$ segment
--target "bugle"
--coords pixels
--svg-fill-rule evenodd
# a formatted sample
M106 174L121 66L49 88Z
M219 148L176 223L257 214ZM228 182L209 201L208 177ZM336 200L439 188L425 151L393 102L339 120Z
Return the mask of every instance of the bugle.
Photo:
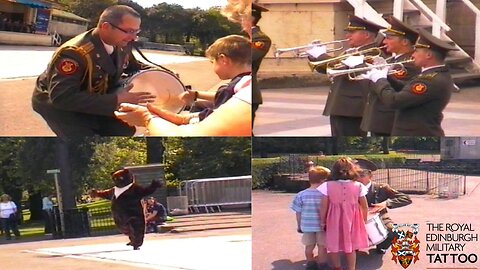
M342 40L338 40L327 42L322 43L320 40L315 40L310 43L306 45L302 46L287 48L276 49L274 53L275 58L279 58L281 54L286 53L291 53L296 57L307 57L308 55L307 51L317 46L335 46L332 48L327 48L327 53L338 51L343 49L344 48L343 43L347 41L349 39L346 39ZM336 46L340 46L341 47L336 47Z
M350 80L361 80L365 79L359 75L355 76L356 73L362 73L367 72L374 69L378 69L389 68L388 75L393 75L397 73L402 72L405 64L410 63L414 61L413 59L408 59L410 60L401 61L393 63L389 63L375 64L364 67L347 69L327 69L327 75L332 79L338 76L347 75Z
M376 47L370 48L363 50L358 51L354 51L350 53L346 53L342 55L328 59L319 61L313 61L309 62L309 66L313 72L315 70L319 67L324 66L326 70L328 68L331 69L343 69L347 67L340 61L346 60L348 57L354 56L365 55L364 62L371 62L375 58L382 56L382 50L385 46L381 47Z

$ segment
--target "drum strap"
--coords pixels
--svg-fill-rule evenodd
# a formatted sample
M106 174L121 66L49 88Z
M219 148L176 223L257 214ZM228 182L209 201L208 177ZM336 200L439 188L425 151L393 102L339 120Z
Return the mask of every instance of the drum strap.
M161 65L155 63L146 58L146 57L135 44L132 44L132 46L139 54L144 60L153 65L177 77L179 77L173 71Z

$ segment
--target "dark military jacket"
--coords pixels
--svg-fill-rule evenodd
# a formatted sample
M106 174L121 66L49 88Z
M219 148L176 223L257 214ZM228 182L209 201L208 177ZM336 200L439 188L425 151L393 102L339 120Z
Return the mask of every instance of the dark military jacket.
M453 83L451 76L448 70L445 66L439 66L427 70L415 77L408 83L403 88L400 92L396 92L386 79L380 79L374 85L374 90L385 105L396 110L394 123L391 136L444 136L444 132L441 126L443 118L443 111L450 100Z
M367 132L389 134L391 134L395 115L395 110L386 105L382 102L374 91L370 91L368 95L367 102L363 116L361 125L361 129ZM399 92L412 78L420 73L420 69L412 63L407 63L400 72L388 76L388 80L396 92ZM410 59L413 52L408 53L400 56L396 59L391 58L387 61L391 63L403 61Z
M386 201L386 205L388 209L392 209L405 206L411 204L412 202L409 196L396 190L392 188L387 184L380 184L372 181L366 197L369 208L373 204L381 203ZM388 214L388 211L385 209L380 212L380 214L382 221L387 227L391 228L392 221Z
M32 99L35 104L39 104L61 111L69 111L87 114L113 116L117 106L117 97L114 93L119 86L119 81L123 73L133 73L147 66L136 61L131 52L131 46L115 49L112 55L108 54L99 36L92 29L68 41L56 50L46 70L38 77Z
M350 80L347 75L342 75L334 78L332 83L330 89L323 113L326 116L331 116L362 117L371 83L367 80ZM377 46L376 42L359 47L359 50L369 49ZM319 67L316 71L325 72L324 68ZM324 60L325 56L320 56L319 59ZM315 59L309 58L311 61ZM359 67L364 65L362 63Z
M256 26L252 28L252 104L262 104L263 101L260 90L258 86L257 77L257 73L260 67L262 61L269 50L271 45L271 41L269 37L260 30L260 27Z

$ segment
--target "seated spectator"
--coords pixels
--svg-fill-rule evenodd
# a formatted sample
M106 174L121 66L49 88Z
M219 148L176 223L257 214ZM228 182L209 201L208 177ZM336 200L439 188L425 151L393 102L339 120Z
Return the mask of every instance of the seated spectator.
M158 231L157 226L162 224L166 221L167 217L166 209L165 208L161 203L157 202L155 198L154 197L150 197L147 201L146 212L146 233L157 233Z

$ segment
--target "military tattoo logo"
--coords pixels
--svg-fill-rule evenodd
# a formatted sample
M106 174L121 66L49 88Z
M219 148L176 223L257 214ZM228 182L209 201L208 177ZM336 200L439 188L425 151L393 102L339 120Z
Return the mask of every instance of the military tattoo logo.
M420 251L420 242L417 238L419 224L393 224L392 232L396 235L392 242L391 252L393 256L392 259L393 260L401 265L405 270L412 262L414 263L419 260L418 256Z

